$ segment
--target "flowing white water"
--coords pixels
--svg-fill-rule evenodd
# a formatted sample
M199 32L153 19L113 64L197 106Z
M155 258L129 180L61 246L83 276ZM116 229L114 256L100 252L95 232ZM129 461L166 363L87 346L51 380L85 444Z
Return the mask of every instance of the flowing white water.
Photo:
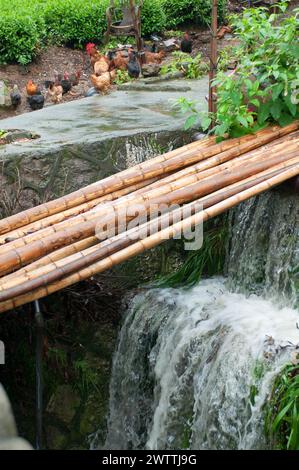
M123 328L115 361L112 383L111 412L107 447L117 449L137 448L160 449L256 449L265 447L263 428L263 406L267 398L273 378L285 363L290 360L290 354L299 340L299 313L289 308L278 309L273 303L254 296L246 299L243 294L230 293L224 285L223 278L204 280L192 290L172 289L156 290L141 294L135 298Z
M241 205L231 216L230 245L227 261L227 278L205 279L192 289L155 289L144 291L134 298L126 315L114 361L110 392L110 410L106 449L262 449L267 447L264 429L265 406L270 395L274 379L285 364L289 363L294 349L298 349L299 339L298 283L299 247L299 211L298 196L272 192Z

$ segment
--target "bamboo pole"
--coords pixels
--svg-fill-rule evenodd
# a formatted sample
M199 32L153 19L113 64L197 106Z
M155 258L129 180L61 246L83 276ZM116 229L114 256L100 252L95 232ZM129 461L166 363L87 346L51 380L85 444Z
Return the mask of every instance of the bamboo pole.
M30 291L58 280L65 276L83 268L132 244L134 238L142 239L152 233L152 227L156 231L158 231L167 224L172 224L182 218L188 209L188 215L195 213L203 208L205 209L220 202L223 198L227 198L232 196L274 176L299 163L299 157L297 157L258 174L236 183L180 208L173 211L158 218L105 241L86 250L78 252L74 255L70 256L29 273L15 278L9 282L5 279L6 282L1 286L0 302L8 300L9 298L18 296Z
M230 209L238 204L271 188L299 174L299 164L293 168L288 169L266 181L260 183L255 186L225 200L207 209L152 235L144 240L140 240L132 245L80 271L52 284L38 289L30 293L9 300L0 304L0 312L4 312L30 302L41 298L93 276L113 267L145 251L161 244L164 240L172 238L180 234L185 230L190 230L195 226Z
M154 179L143 182L128 187L122 190L116 191L110 194L92 200L88 202L74 207L74 208L63 211L30 224L11 232L6 233L5 236L0 237L0 246L19 238L26 236L43 229L52 226L69 219L77 215L88 212L105 202L110 202L120 198L126 195L131 194L154 183L158 179Z
M9 274L4 277L0 278L0 290L1 292L3 284L15 279L20 276L25 278L25 279L29 278L31 272L44 266L50 265L55 265L56 261L60 260L96 245L99 244L99 240L95 235L94 237L90 237L64 247L57 250L20 269Z
M3 254L7 252L21 247L27 245L56 233L61 230L69 228L70 230L74 225L97 219L101 215L106 215L108 209L114 212L119 206L119 204L127 204L135 199L135 194L129 194L123 197L121 201L112 202L110 205L105 205L102 210L99 208L86 214L81 215L56 225L32 234L0 246L0 254ZM252 140L244 143L235 148L231 148L209 159L204 160L197 169L205 170L221 164L259 147L261 144L265 145L269 143L269 134L261 137L258 143ZM172 187L168 185L169 180L170 181L176 180L176 177L170 177L165 180L167 184L153 183L148 189L159 187L159 192L153 195L151 192L151 197L172 191ZM191 184L193 180L180 180L185 185ZM137 191L137 194L146 194L147 188ZM289 147L291 150L291 145L296 145L293 143L289 143ZM275 152L275 147L271 148L271 152ZM194 174L192 170L188 173ZM283 147L285 148L285 143L283 143ZM172 171L176 171L174 167Z
M91 238L92 242L93 243L89 244L89 239L81 241L67 247L58 250L51 254L46 256L31 264L27 267L23 268L15 273L9 275L4 279L8 280L15 277L23 272L26 273L38 267L43 266L47 264L60 259L64 257L77 252L82 249L87 248L91 245L94 245L98 243L98 239L95 237ZM241 163L241 160L248 158L253 155L257 155L265 150L265 147L263 147L248 154L248 156L244 155L235 159L235 161L231 162L232 166L236 164L238 159ZM269 144L267 143L268 149L276 143L276 148L278 143L282 140L285 146L285 141L282 137L276 141ZM186 170L182 170L175 174L184 174L188 169ZM202 163L198 164L200 165L196 165L192 168L200 169L197 167L203 164ZM162 181L169 180L170 177ZM292 138L291 134L288 139ZM227 166L224 168L228 168L228 164ZM1 279L0 282L1 285Z
M18 228L62 211L66 210L94 199L134 184L156 177L163 175L171 170L170 169L176 170L182 168L202 159L208 158L218 153L241 145L242 138L238 139L232 139L219 144L211 145L205 141L193 152L193 157L185 158L184 153L178 154L168 153L124 171L119 174L111 176L101 181L63 197L33 208L0 221L0 234L4 234L12 231ZM254 140L257 141L256 145L263 145L258 143L260 136L268 134L268 140L272 140L280 136L285 135L299 128L299 123L295 122L284 128L279 128L275 126L269 129L261 134L257 133Z
M40 205L9 217L1 221L0 222L0 234L4 234L8 232L33 222L57 213L63 211L67 210L78 205L86 202L86 199L81 190L77 190L77 191ZM162 155L160 155L133 167L121 172L125 178L125 173L131 174L133 170L140 168L140 172L142 172L142 168L148 168L148 166L153 165L177 156L196 150L203 149L211 145L215 145L216 141L216 137L212 136L198 141L196 141ZM99 184L96 182L91 184L83 189L91 190ZM110 176L101 181L107 180L113 182L115 175Z
M257 162L247 164L234 170L225 170L218 174L195 183L185 186L185 179L181 180L179 185L170 184L163 192L155 190L151 193L141 195L132 201L127 202L117 207L111 207L105 208L97 218L80 223L67 229L62 230L38 240L32 242L25 246L11 250L6 253L0 255L0 275L4 275L29 263L61 247L94 235L97 225L103 223L103 216L107 225L111 224L118 227L118 221L122 218L128 221L135 217L132 215L127 215L126 209L133 204L142 204L142 209L145 213L149 211L151 205L158 205L165 204L169 205L186 203L204 195L262 171L274 165L289 160L292 153L287 156L283 153L256 163ZM294 156L298 156L298 147L296 143L294 152ZM100 231L97 235L101 235Z

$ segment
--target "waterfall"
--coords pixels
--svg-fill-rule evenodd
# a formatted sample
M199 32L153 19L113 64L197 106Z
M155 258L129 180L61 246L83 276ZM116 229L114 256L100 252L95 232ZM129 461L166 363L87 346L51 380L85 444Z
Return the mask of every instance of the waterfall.
M255 292L267 298L274 298L282 305L288 304L295 306L299 306L299 195L276 190L252 199L236 208L231 214L231 231L229 253L227 257L227 270L230 288L244 293Z
M150 289L141 291L132 301L126 313L115 356L110 391L110 411L106 449L263 449L268 447L264 431L264 410L275 378L285 364L290 362L292 353L299 343L298 287L299 227L298 196L285 195L279 191L273 191L243 204L231 213L229 248L226 265L227 277L205 279L191 289Z

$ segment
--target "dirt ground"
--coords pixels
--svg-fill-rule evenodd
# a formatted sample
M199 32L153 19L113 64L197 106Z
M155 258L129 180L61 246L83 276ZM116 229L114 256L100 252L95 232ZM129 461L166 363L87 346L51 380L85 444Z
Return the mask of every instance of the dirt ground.
M0 110L1 119L14 116L20 114L31 111L26 99L26 95L25 86L29 79L40 85L42 92L45 80L53 80L55 70L61 73L67 72L72 73L81 70L82 74L79 85L75 87L67 94L63 98L63 102L71 101L77 99L82 98L90 87L89 78L90 72L89 61L84 51L70 49L63 47L50 46L42 52L40 56L33 62L25 67L18 65L12 65L0 66L0 79L5 80L10 88L17 84L22 94L22 103L16 110L10 109L4 110Z
M84 97L91 85L89 78L91 71L90 63L85 51L79 50L75 50L64 47L50 46L44 50L36 60L27 66L13 65L0 66L0 80L5 80L10 89L15 84L17 84L22 94L22 103L16 110L12 109L0 109L0 119L3 119L28 112L32 111L27 103L25 87L30 78L39 85L43 92L45 80L53 80L55 70L61 73L67 72L71 73L81 70L81 77L79 85L75 87L67 94L63 98L63 102L72 101ZM193 42L193 56L200 52L204 60L208 61L210 42L210 34L208 29L200 28L189 28ZM233 0L228 1L230 12L240 10L240 2ZM222 48L231 43L224 39L219 42L219 47ZM291 2L292 9L299 5L299 0L295 0ZM50 102L45 105L52 105Z

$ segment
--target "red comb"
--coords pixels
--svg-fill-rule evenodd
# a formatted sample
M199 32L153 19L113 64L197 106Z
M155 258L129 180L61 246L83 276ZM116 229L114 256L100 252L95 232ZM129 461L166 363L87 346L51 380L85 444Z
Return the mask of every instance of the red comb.
M91 49L95 47L95 44L93 43L88 43L86 46L86 50L88 54L91 50Z

